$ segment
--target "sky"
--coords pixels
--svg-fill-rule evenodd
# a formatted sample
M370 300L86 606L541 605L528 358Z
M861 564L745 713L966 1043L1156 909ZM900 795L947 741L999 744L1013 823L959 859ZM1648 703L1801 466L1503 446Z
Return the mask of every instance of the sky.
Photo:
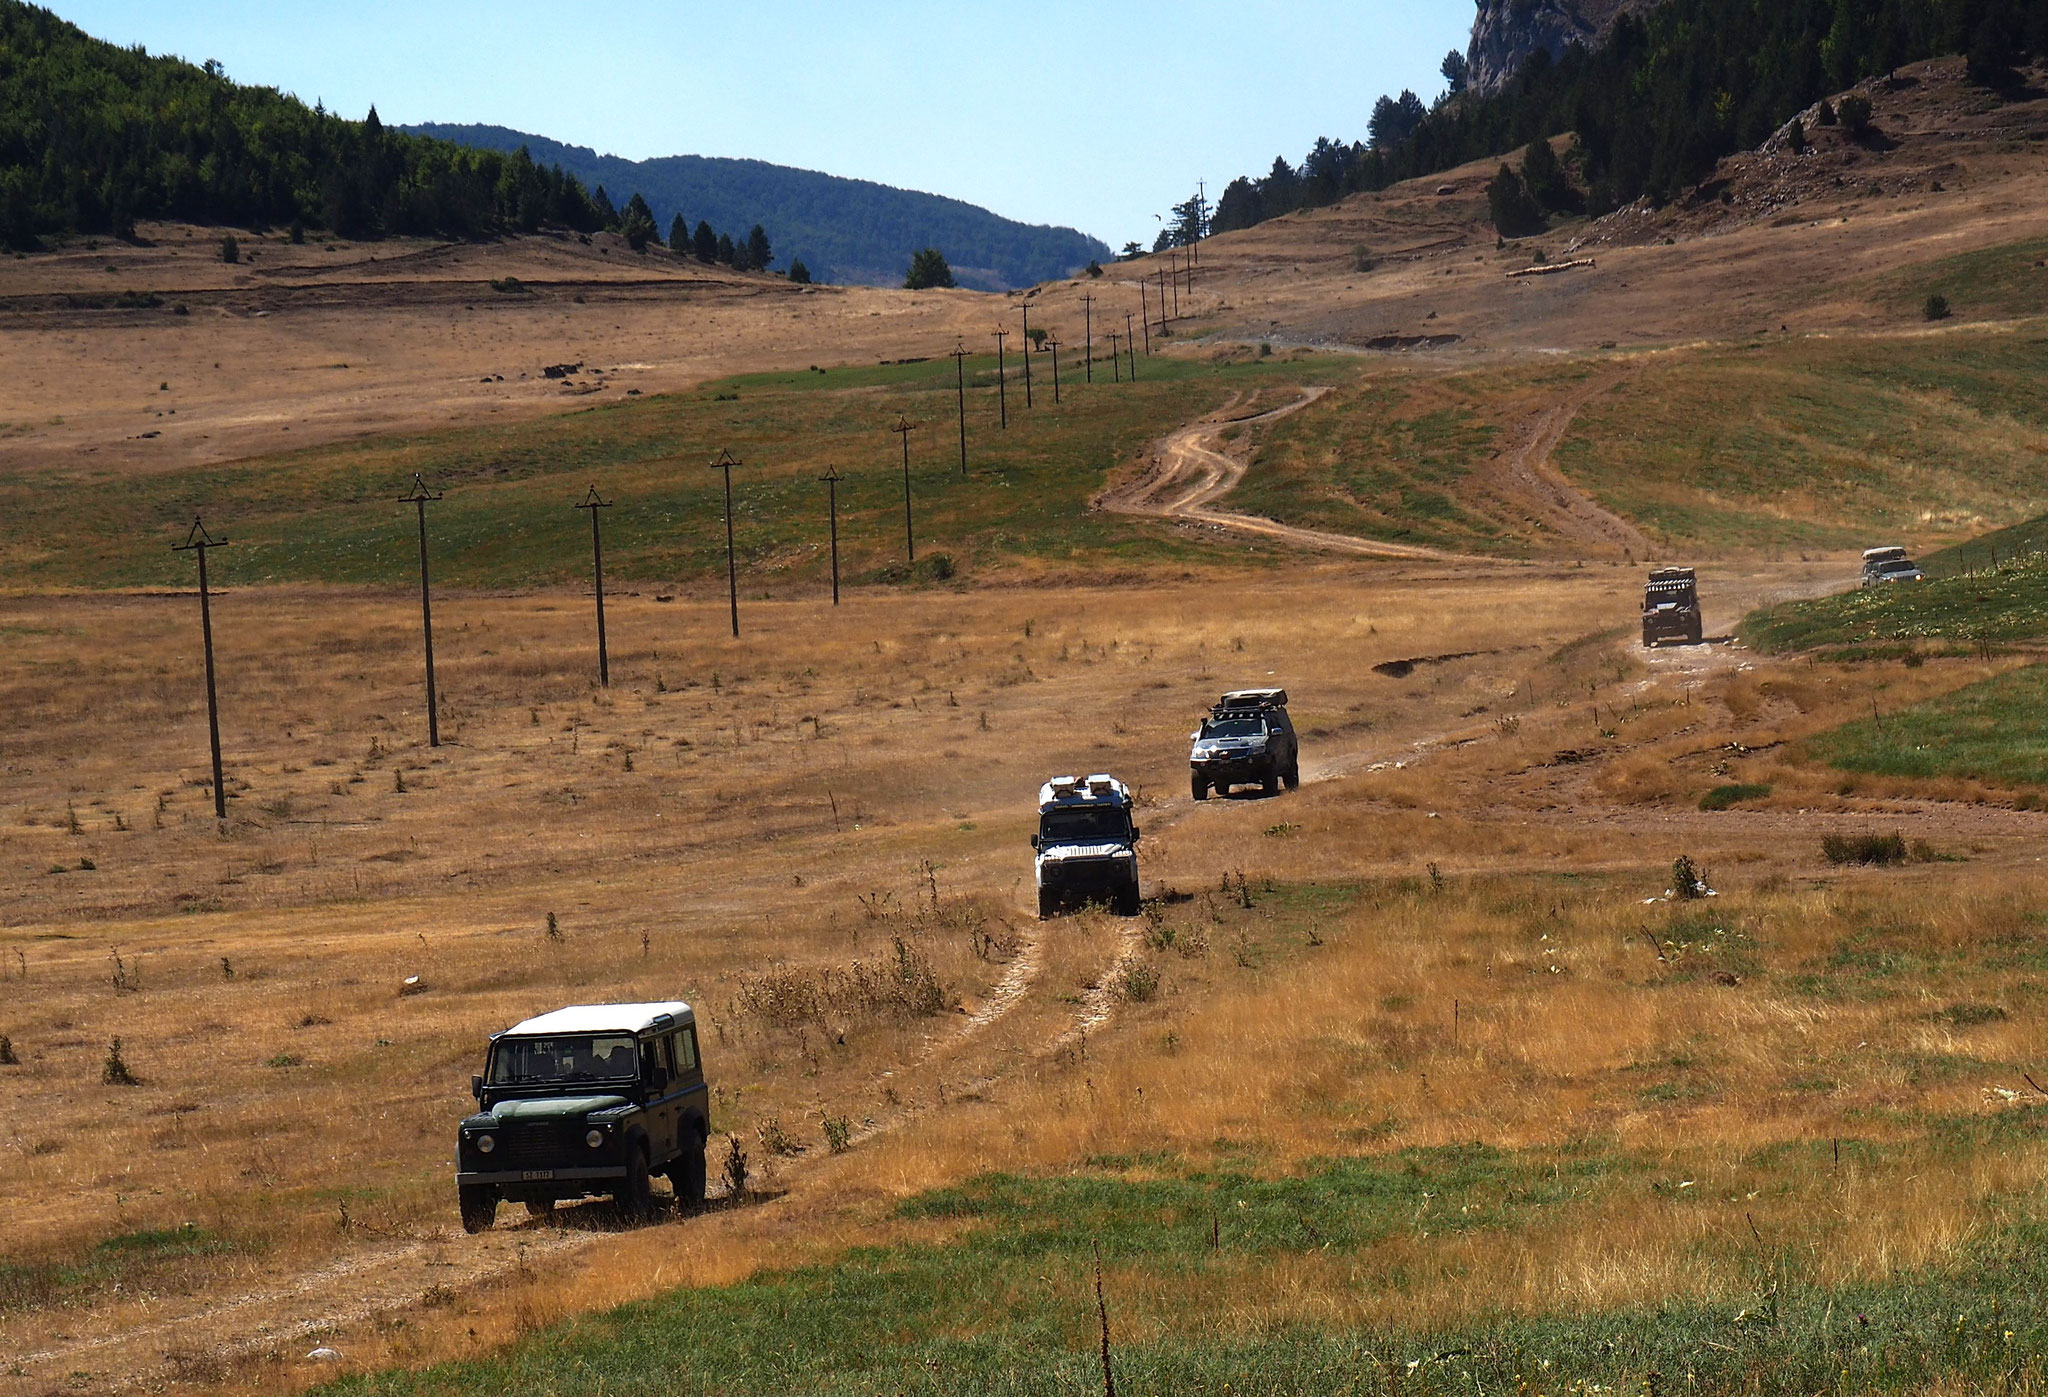
M1205 180L1211 200L1234 175L1263 173L1278 154L1298 163L1318 136L1361 140L1374 99L1410 87L1428 101L1442 89L1441 57L1468 42L1473 0L1177 0L1176 4L1023 0L793 0L742 5L559 0L40 0L96 37L200 61L217 58L235 81L276 87L356 118L374 104L387 124L439 121L497 124L633 159L682 154L753 158L960 198L1021 221L1077 227L1116 246L1135 238L1149 246L1161 216Z

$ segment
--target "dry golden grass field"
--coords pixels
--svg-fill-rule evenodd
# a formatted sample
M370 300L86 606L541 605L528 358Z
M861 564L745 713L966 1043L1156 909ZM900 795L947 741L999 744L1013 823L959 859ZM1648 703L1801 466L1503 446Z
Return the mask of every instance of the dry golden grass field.
M598 688L589 593L548 574L436 592L443 746L426 746L416 598L401 588L229 583L214 599L229 818L212 817L195 595L106 587L0 589L0 1217L0 1392L567 1392L1092 1390L1104 1311L1128 1391L2045 1390L2039 1301L2048 1070L2048 811L2013 768L1921 775L1836 758L1841 735L2025 679L2034 644L1911 643L1769 657L1729 639L1755 607L1848 589L1863 533L1942 543L2045 507L2023 468L2044 415L2025 358L2048 304L2030 279L2047 169L2023 137L2036 103L1980 110L1948 64L1915 69L1876 103L1892 149L1731 161L1728 198L1558 230L1598 267L1509 282L1531 253L1483 235L1479 168L1215 240L1142 396L1019 423L1004 460L1043 513L953 501L1003 567L850 587L840 608L820 599L815 546L790 544L747 575L738 640L695 561L678 587L628 570L610 597L612 686ZM495 449L494 420L662 475L645 444L706 380L938 356L1024 299L791 287L566 239L472 247L277 245L224 269L188 229L152 229L152 243L0 263L0 484L105 493L160 472L204 502L229 479L304 481L307 517L360 487L353 438L380 461ZM449 1154L486 1035L561 1003L676 997L699 1010L719 1136L751 1157L749 1189L632 1230L594 1203L462 1234ZM1036 919L1027 840L1042 779L1099 770L1139 789L1145 913ZM1305 784L1277 798L1189 799L1186 733L1221 689L1272 682L1292 693ZM885 375L844 390L745 382L757 429L809 447L905 386ZM1699 560L1709 644L1645 653L1633 643L1642 561ZM1033 320L1075 343L1084 293L1116 321L1137 290L1127 269L1031 292ZM633 393L641 427L602 439L567 413ZM1929 285L1953 286L1960 326L1916 322ZM306 577L291 510L263 500ZM575 389L540 373L581 358ZM1729 430L1698 451L1689 420Z

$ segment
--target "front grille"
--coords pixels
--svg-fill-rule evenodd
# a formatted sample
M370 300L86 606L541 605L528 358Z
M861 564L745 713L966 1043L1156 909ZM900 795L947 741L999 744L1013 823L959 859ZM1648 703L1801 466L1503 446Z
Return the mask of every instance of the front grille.
M572 1167L586 1162L580 1157L591 1153L581 1142L586 1128L579 1122L512 1122L499 1131L497 1148L485 1158L488 1167L504 1170L542 1168Z

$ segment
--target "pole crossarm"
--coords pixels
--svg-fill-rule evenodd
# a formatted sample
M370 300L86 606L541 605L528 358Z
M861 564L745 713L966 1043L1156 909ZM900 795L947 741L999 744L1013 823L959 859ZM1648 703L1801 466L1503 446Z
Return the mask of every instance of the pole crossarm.
M185 543L171 546L173 552L193 551L201 549L230 546L227 537L213 538L205 528L201 517L196 516Z

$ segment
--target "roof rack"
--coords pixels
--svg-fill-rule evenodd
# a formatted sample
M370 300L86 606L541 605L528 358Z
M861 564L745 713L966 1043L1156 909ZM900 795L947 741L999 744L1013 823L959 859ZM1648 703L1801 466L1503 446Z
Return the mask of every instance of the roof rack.
M1226 692L1211 709L1218 713L1228 710L1255 710L1277 707L1286 707L1288 703L1287 690L1280 688L1261 688Z

